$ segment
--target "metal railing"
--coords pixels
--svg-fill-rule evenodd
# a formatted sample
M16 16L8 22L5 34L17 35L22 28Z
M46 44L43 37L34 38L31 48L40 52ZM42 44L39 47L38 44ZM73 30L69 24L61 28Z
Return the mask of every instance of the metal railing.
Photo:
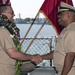
M49 52L54 50L54 48L56 44L57 38L56 36L51 36L51 37L38 37L38 38L35 38L35 40L32 43L28 50L26 51L27 48L32 40L33 38L32 37L29 37L29 38L25 38L25 40L24 40L23 44L21 45L22 46L22 50L25 53L34 55L33 54L40 54L41 55L49 53ZM53 60L45 60L39 64L37 64L41 66L53 66ZM23 38L22 38L23 39ZM25 52L26 51L26 52Z

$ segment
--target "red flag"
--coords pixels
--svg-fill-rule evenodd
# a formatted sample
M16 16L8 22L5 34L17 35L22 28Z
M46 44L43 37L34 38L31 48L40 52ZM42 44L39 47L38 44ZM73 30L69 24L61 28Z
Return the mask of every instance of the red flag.
M0 0L0 6L2 4L2 0Z
M62 30L62 29L58 24L57 19L57 15L58 7L61 1L62 1L69 4L73 6L72 0L45 0L41 8L40 7L40 12L42 12L48 20L51 25L52 23L52 25L56 31L57 34L59 35Z

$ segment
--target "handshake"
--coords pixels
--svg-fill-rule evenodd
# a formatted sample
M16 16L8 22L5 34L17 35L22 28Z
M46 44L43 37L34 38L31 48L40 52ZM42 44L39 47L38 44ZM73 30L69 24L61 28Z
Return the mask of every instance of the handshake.
M30 55L30 61L24 62L23 63L21 67L21 71L24 71L29 72L34 70L37 64L38 64L43 61L42 58L42 56L37 54L35 55Z
M32 55L31 57L31 61L35 63L36 64L38 64L42 62L43 60L41 55L37 54L36 55Z
M24 65L22 65L22 70L26 71L30 71L34 69L36 65L40 63L44 60L49 60L53 59L53 50L52 52L42 55L37 54L33 55L28 55L30 60L29 62L25 62L23 63ZM25 63L26 64L24 64L24 63ZM25 67L24 68L24 66L25 66Z
M53 55L54 51L51 52L43 55L37 55L39 54L33 55L32 54L32 58L31 61L37 64L38 64L44 60L52 60L53 59Z

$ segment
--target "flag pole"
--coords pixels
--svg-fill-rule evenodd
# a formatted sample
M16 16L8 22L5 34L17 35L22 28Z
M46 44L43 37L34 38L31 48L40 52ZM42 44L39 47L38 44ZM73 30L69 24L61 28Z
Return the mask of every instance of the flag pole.
M30 47L37 36L45 24L47 22L45 21L40 28L32 40L25 51L25 54L27 52Z
M37 16L38 16L39 12L38 10L38 12L30 26L27 31L25 35L20 44L20 47L22 45L25 39L29 32L35 21Z

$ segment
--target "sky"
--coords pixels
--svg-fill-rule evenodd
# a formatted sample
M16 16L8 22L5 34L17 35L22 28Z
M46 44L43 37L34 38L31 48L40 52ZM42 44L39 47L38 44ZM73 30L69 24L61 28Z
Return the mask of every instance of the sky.
M34 18L35 18L35 17L38 12L44 1L45 0L10 0L11 2L11 4L15 14L15 17L13 18L19 18L19 14L20 12L21 18ZM74 5L75 7L75 0L72 0ZM40 15L43 16L43 14Z

